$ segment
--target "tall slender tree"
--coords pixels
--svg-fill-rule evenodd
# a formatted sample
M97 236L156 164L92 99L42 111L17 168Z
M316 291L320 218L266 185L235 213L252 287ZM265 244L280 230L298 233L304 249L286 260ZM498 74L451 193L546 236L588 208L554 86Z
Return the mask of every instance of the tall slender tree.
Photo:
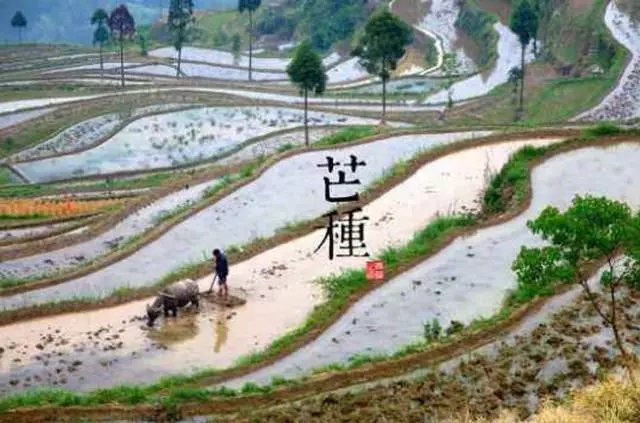
M383 88L382 93L382 123L384 124L386 116L386 83L390 79L392 71L396 69L398 61L405 55L405 47L411 43L413 39L412 28L399 17L391 13L386 8L372 15L366 25L363 37L351 54L360 58L359 62L370 74L380 76Z
M22 12L21 11L17 11L14 15L11 20L11 26L18 29L19 42L21 45L22 39L22 29L26 27L27 26L27 22L26 18Z
M321 94L325 91L328 78L321 57L316 53L312 49L310 41L306 40L297 47L292 60L287 66L286 71L291 81L299 87L301 93L304 97L304 113L305 135L305 145L309 146L308 119L308 94L311 90L317 95Z
M91 25L98 25L93 35L93 44L99 44L100 48L100 59L101 79L103 76L103 53L104 43L108 40L109 36L109 32L105 26L109 20L109 16L105 10L99 7L93 14L90 19Z
M249 16L249 77L249 81L253 80L252 79L252 64L253 30L253 21L252 16L253 12L259 8L261 4L261 0L238 0L238 10L241 14L247 9Z
M124 41L126 36L131 41L136 31L134 18L130 13L125 5L122 4L114 9L109 16L108 25L112 34L118 38L120 49L121 73L121 86L125 87L124 64Z
M188 26L194 22L195 20L193 16L193 0L171 0L168 16L167 24L169 31L172 35L174 47L178 52L177 72L175 77L179 78L180 74L181 58L182 49L184 44L187 39L188 30Z
M529 0L519 0L512 13L510 20L510 28L518 37L521 47L521 72L520 95L519 106L516 115L516 120L521 119L524 110L523 106L524 88L524 83L526 71L525 64L525 51L531 40L535 38L538 28L538 17L532 5Z

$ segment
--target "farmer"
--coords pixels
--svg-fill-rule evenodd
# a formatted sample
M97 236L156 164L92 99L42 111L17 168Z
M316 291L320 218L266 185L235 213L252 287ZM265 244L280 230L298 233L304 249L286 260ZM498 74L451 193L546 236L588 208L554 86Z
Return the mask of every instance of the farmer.
M226 301L228 295L227 278L229 271L227 259L225 255L217 248L213 250L213 256L215 260L215 264L214 271L218 278L218 282L219 286L218 295L222 295L222 290L224 290L224 300Z

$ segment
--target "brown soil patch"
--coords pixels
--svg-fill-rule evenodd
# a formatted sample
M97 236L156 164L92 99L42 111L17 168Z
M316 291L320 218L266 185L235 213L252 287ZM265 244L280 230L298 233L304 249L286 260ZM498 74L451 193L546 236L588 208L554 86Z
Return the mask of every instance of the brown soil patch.
M430 2L423 2L419 0L396 0L393 5L392 12L400 17L405 21L411 25L418 24L422 19L430 10Z

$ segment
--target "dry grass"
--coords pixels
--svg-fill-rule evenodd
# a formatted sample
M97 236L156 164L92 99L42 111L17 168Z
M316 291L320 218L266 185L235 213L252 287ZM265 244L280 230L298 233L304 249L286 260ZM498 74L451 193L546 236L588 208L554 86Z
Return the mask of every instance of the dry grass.
M497 419L474 419L466 416L457 421L457 423L519 423L523 422L532 423L634 423L640 421L640 378L637 373L635 377L636 385L632 383L630 378L625 375L619 373L610 375L603 381L574 392L572 400L566 404L556 404L548 399L544 401L540 409L539 413L526 420L519 420L512 411L503 411Z

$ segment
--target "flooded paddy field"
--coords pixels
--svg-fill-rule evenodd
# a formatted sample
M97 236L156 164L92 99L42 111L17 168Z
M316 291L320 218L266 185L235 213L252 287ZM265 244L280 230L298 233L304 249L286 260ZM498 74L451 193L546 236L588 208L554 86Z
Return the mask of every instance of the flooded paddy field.
M453 319L466 325L475 318L490 317L498 311L508 290L515 288L515 276L510 269L522 245L534 247L543 245L542 241L526 228L526 221L535 217L549 204L563 209L567 208L576 194L593 194L627 202L636 208L640 207L640 195L634 187L640 182L633 163L640 158L640 147L634 143L605 148L586 148L556 156L536 168L532 175L533 197L530 208L520 216L502 225L481 230L469 237L458 239L444 250L418 266L390 281L357 303L337 322L313 342L273 365L239 379L224 384L230 387L242 386L246 382L267 383L276 375L287 378L301 375L319 367L333 363L346 363L348 358L359 353L391 353L423 336L423 324L436 318L445 329ZM580 178L586 172L592 177Z
M469 132L399 136L359 145L300 154L281 161L268 169L256 180L246 185L214 204L173 227L159 238L129 256L106 268L59 285L18 295L0 298L0 308L15 308L79 296L98 298L104 297L116 288L127 285L133 287L147 286L166 274L190 262L201 261L214 244L223 249L233 245L243 245L258 237L272 236L276 230L292 222L314 218L329 210L333 205L324 199L323 179L325 172L315 164L326 162L326 156L347 157L352 154L362 158L368 164L357 169L362 189L384 174L387 169L400 160L406 160L423 149L488 135L488 131ZM350 192L351 187L336 187L335 196Z
M200 161L223 154L244 141L273 132L303 126L303 110L269 107L239 107L235 108L209 107L157 115L139 119L128 125L110 139L95 148L74 154L15 165L34 182L45 182L81 176L168 167ZM375 124L378 120L329 113L309 111L309 121L311 125L338 125ZM141 133L150 134L142 138Z
M231 265L230 287L243 293L248 303L235 309L204 311L186 319L170 320L159 331L177 331L174 325L192 327L188 334L173 343L163 342L167 349L153 347L153 342L161 342L160 334L154 338L155 330L146 331L141 320L134 317L144 315L144 307L149 300L137 301L113 308L31 321L2 328L8 340L22 341L22 346L11 349L4 358L10 361L20 359L6 374L6 383L23 386L27 377L32 385L34 375L49 371L40 360L33 358L34 346L53 332L50 348L57 347L54 354L58 355L61 345L67 349L75 343L77 348L81 341L97 343L82 352L84 366L74 366L73 375L67 372L69 363L65 362L65 384L74 389L89 389L121 382L155 378L168 373L190 372L197 368L230 366L240 356L266 347L272 340L298 325L316 304L324 300L320 288L312 282L318 278L350 268L362 268L367 257L354 257L340 261L330 260L326 254L311 254L323 236L323 229L269 250L243 262ZM562 140L561 139L527 139L474 148L446 156L426 165L404 182L368 205L364 211L373 223L367 234L367 246L372 255L379 254L386 247L403 243L440 213L475 209L477 199L486 182L486 169L500 169L511 153L526 145L548 145ZM99 371L100 377L91 374L95 369L84 364L100 360L108 361L108 372ZM106 342L86 337L102 328L104 335L111 337ZM198 280L202 292L210 287L211 275ZM132 349L141 358L135 366ZM104 353L94 350L99 347L109 349ZM179 338L179 334L161 336ZM67 340L64 345L60 344L60 337ZM121 345L114 350L111 345Z

